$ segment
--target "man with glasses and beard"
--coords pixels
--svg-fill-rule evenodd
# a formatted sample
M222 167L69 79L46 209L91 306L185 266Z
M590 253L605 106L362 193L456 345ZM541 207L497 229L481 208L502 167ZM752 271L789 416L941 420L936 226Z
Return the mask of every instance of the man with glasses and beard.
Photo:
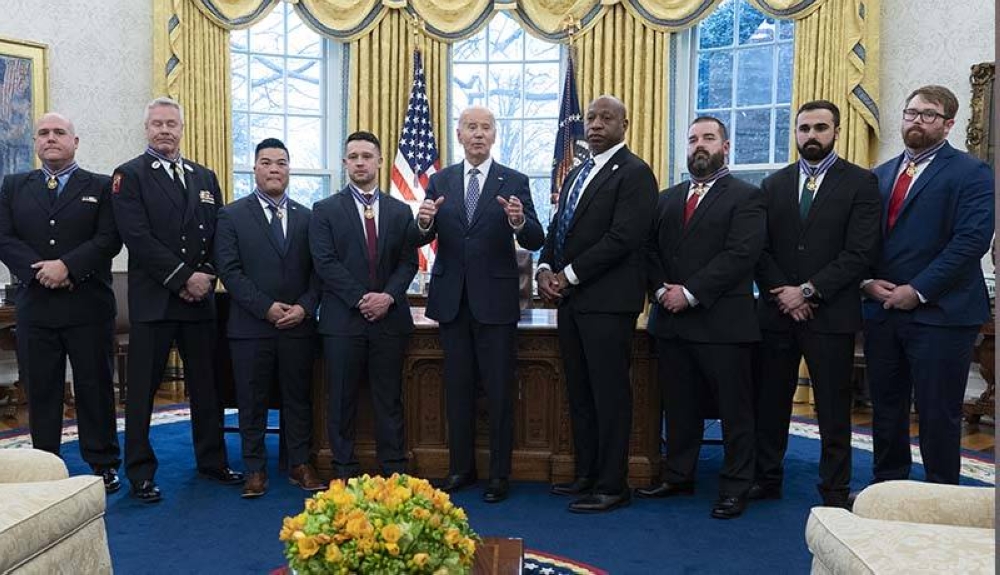
M981 325L990 318L988 298L980 262L994 231L994 176L988 164L952 148L945 139L953 126L958 103L954 94L945 87L930 85L911 92L901 116L905 152L876 168L883 204L883 244L870 280L864 282L865 351L873 408L874 482L909 478L911 463L909 436L911 394L919 412L920 446L927 482L958 484L960 470L960 445L962 408L974 342Z
M703 431L703 394L710 394L722 421L724 452L718 496L710 515L721 520L742 515L753 477L754 440L752 398L752 347L760 338L752 288L754 267L764 243L765 217L759 189L730 175L726 161L730 146L725 125L714 117L698 117L689 127L687 161L691 179L662 192L647 248L648 290L655 297L648 323L648 332L655 336L659 361L659 380L667 423L667 453L662 482L636 492L640 497L657 498L692 494Z
M800 160L765 178L761 187L767 215L767 240L757 266L756 281L761 293L757 311L762 333L759 380L755 388L756 443L755 482L749 493L750 499L774 499L781 498L783 467L793 395L797 384L800 357L805 356L813 387L821 438L820 481L818 487L824 506L846 506L851 476L851 380L855 334L861 327L859 282L868 271L879 244L880 197L876 178L871 172L838 157L834 147L839 137L840 113L836 105L826 100L803 103L796 116L795 134Z

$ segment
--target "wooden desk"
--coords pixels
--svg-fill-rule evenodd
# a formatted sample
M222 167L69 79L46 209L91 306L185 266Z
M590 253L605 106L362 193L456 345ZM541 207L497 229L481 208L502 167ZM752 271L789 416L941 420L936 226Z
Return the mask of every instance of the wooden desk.
M571 481L574 477L572 438L561 358L558 347L554 310L524 310L518 327L517 390L514 396L514 441L511 479L555 482ZM448 456L443 378L443 352L440 345L437 323L423 316L423 309L413 309L416 330L409 343L403 374L406 441L410 455L410 471L421 477L444 477L448 471ZM652 342L642 325L637 326L632 359L633 421L630 449L629 476L631 485L646 485L656 478L659 465L660 402L656 376L656 362L651 353ZM320 379L313 386L314 426L313 464L325 479L333 475L326 425L327 392ZM377 471L369 388L364 384L360 393L357 427L356 453L363 469L370 472ZM489 469L488 420L484 397L477 405L476 443L478 470Z

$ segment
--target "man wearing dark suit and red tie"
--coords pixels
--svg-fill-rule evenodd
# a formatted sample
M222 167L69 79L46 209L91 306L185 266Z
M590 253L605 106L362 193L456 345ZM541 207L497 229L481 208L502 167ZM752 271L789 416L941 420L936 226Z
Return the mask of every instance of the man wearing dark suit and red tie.
M215 385L214 352L216 333L214 294L216 272L212 260L216 213L224 201L214 172L181 156L180 147L184 119L180 104L168 98L156 98L146 107L144 124L149 145L144 153L117 168L112 178L112 193L115 217L122 238L128 250L128 300L130 319L125 444L126 473L132 486L131 495L146 503L158 502L162 495L154 479L158 463L148 437L154 396L162 380L171 346L176 341L183 364L186 390L190 396L190 410L196 463L199 473L224 484L242 484L244 475L229 468L222 430L222 415Z
M507 497L513 444L513 395L515 388L516 328L520 314L518 272L515 255L515 240L528 250L541 248L544 232L536 217L526 176L494 161L490 151L497 135L494 114L484 107L469 107L460 114L457 136L465 151L465 160L432 176L417 218L423 244L438 239L437 250L429 291L426 315L439 322L445 361L445 380L450 458L449 475L441 487L450 493L477 481L475 454L476 381L482 381L487 395L490 420L490 480L482 498L487 502L499 502Z
M629 442L633 407L629 373L633 336L638 316L644 308L645 270L644 245L651 228L657 199L656 180L648 165L625 146L624 137L629 124L625 105L614 96L600 96L590 103L585 117L585 131L592 158L569 173L561 190L558 210L550 225L536 278L540 295L548 301L558 302L558 335L566 380L575 455L575 480L569 483L552 485L553 493L576 496L568 510L578 513L604 513L629 504L632 496L627 482Z
M311 388L315 349L315 316L319 295L319 281L313 270L308 234L311 211L288 196L289 152L279 139L269 138L258 143L255 152L254 173L256 186L252 194L219 210L215 243L215 262L221 279L232 300L227 326L238 405L243 458L247 475L241 497L252 498L262 496L268 488L267 461L264 437L267 420L268 396L273 380L278 380L281 395L284 438L287 449L290 481L304 490L313 491L324 489L325 485L308 462L312 427Z
M784 453L787 447L792 400L798 380L800 357L804 356L809 368L821 435L820 480L818 487L825 506L846 506L851 475L851 376L853 368L855 335L861 329L860 292L857 287L869 269L879 245L881 204L876 177L869 171L839 158L833 148L839 136L840 111L833 103L822 100L802 104L795 119L795 134L800 160L767 177L761 185L767 216L767 240L757 266L756 278L761 295L757 310L763 336L760 348L760 375L756 390L756 444L755 483L749 494L750 499L781 498Z
M752 348L760 337L752 289L754 267L764 243L765 216L758 188L730 176L726 161L730 146L725 125L713 117L699 117L689 126L687 160L691 181L678 184L661 194L649 246L649 290L657 302L651 309L647 331L656 338L659 378L667 424L667 454L662 482L637 492L639 496L655 498L692 494L703 432L702 395L713 395L723 431L724 459L720 474L719 495L710 513L713 518L728 519L742 515L753 477L754 441L753 427Z
M989 245L994 229L994 177L989 165L950 146L946 140L959 105L951 90L934 85L919 88L909 95L901 119L905 152L876 168L883 204L883 245L869 281L864 282L865 353L873 407L874 481L908 479L911 465L909 437L911 395L915 400L919 416L920 446L927 482L957 484L959 480L962 407L974 342L981 325L990 318L988 298L980 262Z
M355 453L357 400L361 382L366 376L371 390L375 419L376 454L381 474L404 473L407 467L402 400L402 372L405 350L414 326L407 298L407 289L417 270L417 233L410 206L378 190L378 173L382 163L380 143L376 136L368 132L356 132L347 138L343 163L351 182L342 191L314 204L309 236L315 270L323 283L318 329L323 338L328 398L328 431L335 477L345 479L359 474L360 468Z
M78 142L72 122L59 114L47 113L35 124L34 145L43 169L5 176L0 194L0 259L22 283L16 302L21 377L27 392L30 429L33 447L59 455L60 451L67 356L71 360L81 456L97 475L102 475L107 493L117 492L121 484L116 472L120 463L111 369L112 343L116 306L111 284L111 260L122 249L111 206L110 178L80 169L74 160Z

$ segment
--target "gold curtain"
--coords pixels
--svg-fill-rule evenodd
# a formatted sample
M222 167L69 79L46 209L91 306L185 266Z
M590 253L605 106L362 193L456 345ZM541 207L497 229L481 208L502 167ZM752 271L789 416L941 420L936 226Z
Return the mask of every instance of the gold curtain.
M426 89L441 165L447 165L448 127L447 90L449 80L448 65L449 45L417 32L413 24L402 11L394 10L385 15L367 34L349 43L349 89L347 119L348 131L365 130L376 134L382 142L384 164L380 176L380 188L388 191L390 171L399 139L414 75L413 48L420 48L427 85Z
M153 84L155 96L166 95L178 101L184 107L185 125L181 148L185 156L214 170L219 178L220 186L227 201L232 197L232 176L233 164L229 33L203 14L191 0L154 0L154 67Z
M600 95L609 94L620 98L628 109L630 124L625 137L630 149L649 164L661 185L667 184L668 133L670 129L668 111L669 96L666 75L670 57L668 34L648 27L623 6L619 4L608 7L602 18L591 27L573 38L571 45L574 50L578 73L577 78L582 107L585 112L588 102Z

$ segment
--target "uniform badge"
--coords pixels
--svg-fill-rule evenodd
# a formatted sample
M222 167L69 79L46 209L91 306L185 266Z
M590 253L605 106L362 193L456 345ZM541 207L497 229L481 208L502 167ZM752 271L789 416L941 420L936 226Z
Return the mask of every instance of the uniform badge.
M157 160L158 161L155 161L151 164L151 168L155 170L155 169L159 169L161 166L160 162Z
M210 191L206 190L201 190L199 195L201 203L215 204L215 200L213 195Z
M115 194L119 194L123 177L121 173L115 173L113 177L112 186L112 192Z
M81 201L88 203L92 203L96 204L98 203L98 199L96 197L92 196L82 196Z

